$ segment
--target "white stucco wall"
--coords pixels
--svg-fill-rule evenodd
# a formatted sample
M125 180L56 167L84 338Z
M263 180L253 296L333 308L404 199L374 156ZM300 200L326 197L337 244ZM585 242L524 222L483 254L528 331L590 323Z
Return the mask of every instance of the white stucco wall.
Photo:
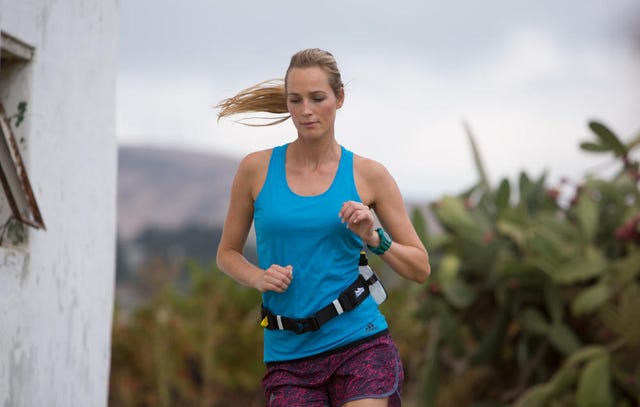
M0 249L0 407L37 406L103 406L107 404L114 285L116 204L116 161L115 108L117 33L117 0L0 0L0 29L34 46L35 56L26 73L27 112L24 124L24 160L47 230L30 230L25 249Z

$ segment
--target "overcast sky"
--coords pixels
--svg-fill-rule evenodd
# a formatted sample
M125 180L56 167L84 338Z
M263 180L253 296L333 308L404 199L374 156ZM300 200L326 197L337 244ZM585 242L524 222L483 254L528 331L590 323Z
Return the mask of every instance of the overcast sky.
M147 144L222 153L240 158L248 152L281 144L296 138L290 121L271 128L248 128L226 119L217 124L213 106L220 100L262 80L282 77L292 54L302 48L317 47L331 51L337 59L346 87L346 101L336 120L336 138L352 151L382 162L391 171L407 199L429 200L460 192L478 180L462 124L464 119L474 132L493 184L503 177L515 178L522 169L537 178L547 169L551 184L563 176L578 180L588 171L606 169L609 161L578 151L579 142L590 138L587 120L600 119L626 140L640 131L640 29L640 7L636 0L437 1L425 0L378 1L351 0L301 1L121 0L117 130L121 144Z

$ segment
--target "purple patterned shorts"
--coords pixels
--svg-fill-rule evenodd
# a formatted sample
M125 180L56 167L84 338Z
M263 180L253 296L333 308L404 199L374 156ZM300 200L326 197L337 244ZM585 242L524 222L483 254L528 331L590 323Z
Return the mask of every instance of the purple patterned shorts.
M389 398L389 407L401 406L401 387L404 376L402 364L396 347L390 335L384 335L323 356L304 359L299 361L270 363L263 379L263 388L267 407L293 406L297 407L306 406L313 407L340 406L350 401L366 398Z

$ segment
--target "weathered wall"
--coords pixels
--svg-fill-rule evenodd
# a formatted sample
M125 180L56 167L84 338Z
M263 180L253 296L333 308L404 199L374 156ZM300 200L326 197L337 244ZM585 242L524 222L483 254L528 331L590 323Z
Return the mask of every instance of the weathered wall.
M20 98L26 97L28 104L24 133L23 157L46 227L45 231L31 230L24 248L0 248L0 407L29 406L105 406L107 401L110 354L110 334L113 304L115 248L116 180L115 92L117 41L117 0L0 0L0 29L34 46L36 55L23 73L24 82L15 86Z

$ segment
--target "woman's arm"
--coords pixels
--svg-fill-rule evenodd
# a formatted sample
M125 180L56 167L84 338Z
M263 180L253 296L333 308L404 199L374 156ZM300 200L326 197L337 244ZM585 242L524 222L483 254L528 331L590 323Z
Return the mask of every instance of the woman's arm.
M427 251L420 240L410 220L397 184L385 167L374 161L358 156L354 156L354 173L358 190L364 205L356 202L349 202L345 203L340 214L343 220L352 231L360 236L366 244L376 248L381 241L374 229L374 217L369 208L373 208L382 226L392 238L393 242L388 250L381 257L391 268L403 277L419 283L424 283L430 274L429 260Z
M275 265L270 266L267 270L263 270L252 264L244 257L243 252L253 219L254 201L265 179L270 155L270 151L262 151L248 155L242 160L235 176L231 189L229 206L220 243L217 251L216 262L220 269L242 285L255 288L261 292L268 291L284 292L292 280L292 268Z

